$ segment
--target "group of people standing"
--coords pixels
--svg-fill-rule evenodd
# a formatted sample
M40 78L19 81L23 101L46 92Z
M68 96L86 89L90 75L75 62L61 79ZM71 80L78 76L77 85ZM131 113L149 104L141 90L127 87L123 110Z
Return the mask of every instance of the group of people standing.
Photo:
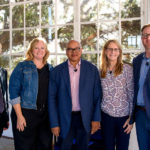
M66 48L67 61L53 68L47 61L49 54L46 42L43 38L36 38L32 40L27 51L26 60L19 63L13 71L10 77L9 87L10 101L13 107L11 114L12 124L14 139L15 150L52 150L52 135L59 137L60 143L60 150L71 150L74 138L76 144L77 150L88 150L89 136L101 128L103 141L104 150L128 150L130 134L134 122L136 122L136 129L138 142L140 150L149 150L150 146L150 73L150 24L143 26L141 32L141 38L145 51L133 59L133 66L122 62L122 48L118 41L114 40L108 40L104 45L101 56L101 65L99 71L96 66L87 61L82 59L82 48L79 42L74 40L69 41ZM3 90L3 83L1 82L5 77L0 73L0 100L6 105L5 100L7 89ZM8 119L6 119L5 124L1 129L8 126ZM7 114L6 106L3 111ZM0 127L2 124L0 120L0 122ZM4 84L7 84L6 80Z

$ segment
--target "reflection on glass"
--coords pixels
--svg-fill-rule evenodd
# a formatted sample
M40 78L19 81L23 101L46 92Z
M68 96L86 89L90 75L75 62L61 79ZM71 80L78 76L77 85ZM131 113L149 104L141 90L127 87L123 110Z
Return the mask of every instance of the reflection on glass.
M16 55L15 56L11 56L12 63L11 70L11 71L15 68L17 64L25 59L24 56Z
M23 27L24 25L24 5L18 5L14 7L13 6L12 13L12 19L13 17L12 22L12 27L15 28Z
M24 31L22 30L18 30L20 31L13 31L12 34L12 53L17 52L23 52L24 51L24 47L23 43L24 39Z
M140 17L141 10L140 9L141 5L140 7L141 0L129 0L131 1L127 0L122 0L121 3L122 6L121 15L122 18L127 18Z
M5 55L2 56L2 54L0 54L0 67L2 67L8 70L9 68L9 57Z
M39 37L39 29L29 29L31 30L26 30L26 46L27 48L29 44L34 38Z
M112 19L110 20L117 19L119 18L119 1L121 0L100 0L99 3L99 17L101 20L105 20Z
M67 56L65 55L61 55L57 56L57 64L63 63L63 62L67 60Z
M55 8L52 2L53 1L44 1L46 2L42 2L41 6L42 4L41 8L42 6L41 11L41 24L44 25L48 25L49 26L54 24L54 12Z
M134 21L124 21L121 23L122 31L122 42L123 48L130 49L136 48L139 49L140 47L140 32L141 24L140 20L136 20Z
M7 4L9 3L9 0L0 0L0 5Z
M93 51L97 50L97 28L95 24L89 24L85 25L81 25L81 44L84 51Z
M57 0L57 5L58 3L57 8L58 11L57 12L58 18L57 23L60 24L73 23L73 12L74 14L73 9L73 0Z
M88 61L89 61L94 64L97 65L97 56L99 55L95 54L82 54L82 58Z
M58 30L58 52L61 52L66 50L67 43L71 40L73 39L73 26L63 26L65 27L60 27Z
M102 23L100 26L99 30L100 46L99 46L101 50L103 47L103 46L107 40L108 41L110 39L114 39L119 40L119 23L117 22L110 22L106 23Z
M81 10L80 9L81 13L81 22L86 21L96 21L97 19L97 4L98 6L97 1L90 0L86 0L85 2L85 0L81 0L80 2L80 6Z
M42 37L45 38L48 44L48 48L50 52L55 52L55 48L56 50L55 45L55 29L53 28L50 28L46 29L42 29L41 32Z
M9 7L5 6L4 7L0 7L0 29L8 29L9 27Z
M8 31L0 31L0 43L2 46L2 52L6 53L7 52L9 51L9 47L10 37L10 32Z
M30 27L39 25L39 3L28 3L30 4L26 4L26 27Z

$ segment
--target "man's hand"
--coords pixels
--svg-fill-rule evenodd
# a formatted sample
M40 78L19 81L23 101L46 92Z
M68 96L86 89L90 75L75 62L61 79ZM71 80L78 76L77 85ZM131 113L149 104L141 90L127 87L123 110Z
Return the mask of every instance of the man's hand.
M98 121L92 121L91 124L91 134L94 134L99 128L100 130L100 122Z
M60 133L60 127L53 127L55 128L51 128L52 133L56 136L58 137Z

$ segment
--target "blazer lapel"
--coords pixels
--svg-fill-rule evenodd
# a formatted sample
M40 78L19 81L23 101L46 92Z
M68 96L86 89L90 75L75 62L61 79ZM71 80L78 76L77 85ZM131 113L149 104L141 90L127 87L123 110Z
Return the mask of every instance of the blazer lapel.
M86 78L86 74L87 68L85 64L84 60L81 59L81 64L80 73L79 86L79 100L80 98L81 92L83 88L83 86L85 82Z
M65 80L65 83L70 97L71 97L71 93L70 80L69 71L68 66L68 62L67 60L64 64L63 68L63 72L62 72L64 80Z
M143 55L139 58L138 65L136 65L137 69L137 77L139 83L140 73L141 67L143 56Z

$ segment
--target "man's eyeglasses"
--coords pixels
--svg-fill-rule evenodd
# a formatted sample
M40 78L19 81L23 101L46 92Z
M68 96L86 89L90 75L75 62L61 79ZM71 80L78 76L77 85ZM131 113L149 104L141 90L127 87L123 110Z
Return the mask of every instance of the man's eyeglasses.
M121 49L115 48L107 48L107 50L112 52L115 51L113 52L117 52Z
M150 34L142 34L142 38L143 38L147 39L150 35Z
M67 48L67 51L80 51L80 47L75 47L77 48Z

